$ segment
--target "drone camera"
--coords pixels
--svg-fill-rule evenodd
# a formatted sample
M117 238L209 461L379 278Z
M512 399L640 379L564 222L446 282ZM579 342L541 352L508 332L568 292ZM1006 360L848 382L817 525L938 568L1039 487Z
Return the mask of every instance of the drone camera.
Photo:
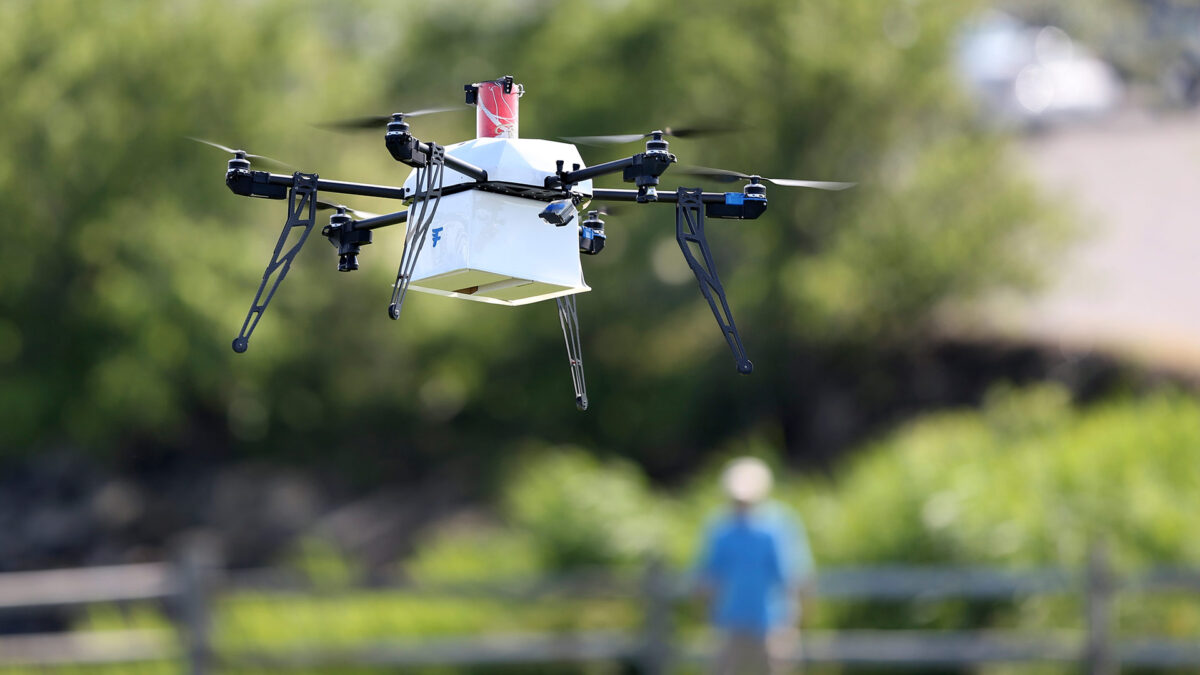
M539 214L539 217L545 221L558 227L564 226L568 224L573 220L577 213L576 207L572 199L561 199L550 202Z

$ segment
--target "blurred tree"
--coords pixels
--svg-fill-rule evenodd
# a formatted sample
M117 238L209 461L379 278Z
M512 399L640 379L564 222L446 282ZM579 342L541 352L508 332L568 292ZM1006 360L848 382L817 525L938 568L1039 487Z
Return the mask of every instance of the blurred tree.
M604 464L579 450L559 448L555 451L531 458L514 466L513 476L506 484L504 499L511 521L531 537L543 568L556 571L584 567L599 567L634 562L644 563L648 557L656 552L665 530L664 514L657 507L642 473L631 463L615 461Z
M1166 390L1140 399L1120 398L1085 408L1072 408L1068 392L1053 385L1021 390L998 385L980 410L946 412L924 416L880 440L845 466L834 482L806 481L785 487L785 495L802 504L817 549L826 565L895 563L1083 568L1091 547L1103 542L1111 549L1114 563L1122 570L1166 565L1195 566L1200 559L1200 546L1192 535L1194 514L1200 506L1200 474L1191 455L1200 439L1200 407L1194 397ZM896 603L849 603L830 612L830 622L876 626L964 626L1002 623L1065 627L1083 616L1070 600L1044 597L1011 603ZM1200 627L1200 609L1193 598L1130 594L1121 604L1122 630L1194 636Z
M904 390L874 373L880 354L922 342L937 308L1001 285L1024 286L1057 239L1059 230L1007 163L1002 143L978 130L947 66L948 41L973 5L959 2L759 3L530 2L514 7L474 0L437 5L367 1L339 4L181 0L167 4L13 0L0 6L9 37L0 49L6 104L0 111L0 191L14 215L0 254L0 449L16 454L63 442L130 455L182 451L251 453L338 463L370 480L458 460L470 471L485 468L526 437L612 448L663 471L735 436L767 434L801 453L808 426L826 423L863 400L896 401ZM525 83L522 136L640 131L713 119L737 120L747 131L710 142L680 140L671 145L682 161L805 178L861 181L856 190L831 194L773 188L769 213L756 222L714 222L710 228L718 265L757 371L741 379L674 244L669 206L637 208L610 221L610 251L584 264L593 291L579 299L593 410L575 413L554 307L497 308L417 295L399 325L382 318L401 236L381 230L355 275L334 274L335 256L319 238L307 244L244 356L229 348L285 216L280 203L238 199L222 186L223 156L183 136L211 137L339 178L398 183L407 173L387 156L378 137L343 137L309 127L314 119L456 101L460 84L505 73ZM417 124L417 134L450 143L471 134L467 112ZM624 154L622 149L585 151L594 163Z

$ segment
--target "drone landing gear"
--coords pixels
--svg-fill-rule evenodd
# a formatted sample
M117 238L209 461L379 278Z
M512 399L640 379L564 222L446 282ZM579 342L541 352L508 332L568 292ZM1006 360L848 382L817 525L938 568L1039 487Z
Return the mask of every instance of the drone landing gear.
M574 388L576 405L580 411L585 411L588 406L580 343L576 298L574 294L556 298L560 321L564 335Z
M724 290L718 276L704 232L705 206L702 201L702 189L679 188L676 212L676 237L685 258L697 279L702 293L706 299L733 354L738 372L744 374L752 373L753 365L747 356L727 302Z
M427 232L439 205L443 186L445 151L443 147L430 142L430 150L426 167L416 167L415 195L419 195L419 204L409 209L410 214L402 257L388 310L389 317L396 321L400 316L401 310L417 259L424 245Z
M249 339L296 256L311 232L315 223L317 174L307 174L296 172L293 176L293 184L288 197L289 210L288 217L259 287L239 334L232 342L234 352L241 353L247 351ZM304 227L299 239L284 251L292 232L295 227Z

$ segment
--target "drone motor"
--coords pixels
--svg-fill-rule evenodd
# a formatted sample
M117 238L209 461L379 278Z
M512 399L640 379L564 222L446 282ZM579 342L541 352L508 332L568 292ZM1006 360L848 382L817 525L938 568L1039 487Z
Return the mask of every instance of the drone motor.
M587 218L580 224L579 233L579 247L580 253L588 255L596 255L604 248L606 241L606 235L604 229L605 222L599 218L600 211L593 210L588 212Z
M345 207L338 206L335 213L331 215L329 225L322 230L322 234L328 238L331 244L337 248L339 257L338 271L347 272L359 269L358 256L363 245L371 244L373 239L371 229L357 229L353 227L354 220L346 212Z

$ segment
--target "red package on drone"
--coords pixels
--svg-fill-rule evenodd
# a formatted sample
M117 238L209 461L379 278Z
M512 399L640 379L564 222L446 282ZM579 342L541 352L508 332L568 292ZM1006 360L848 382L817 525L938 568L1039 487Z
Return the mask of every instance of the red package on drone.
M479 83L475 94L477 111L477 138L518 138L519 100L524 91L520 84L515 85L509 79Z

